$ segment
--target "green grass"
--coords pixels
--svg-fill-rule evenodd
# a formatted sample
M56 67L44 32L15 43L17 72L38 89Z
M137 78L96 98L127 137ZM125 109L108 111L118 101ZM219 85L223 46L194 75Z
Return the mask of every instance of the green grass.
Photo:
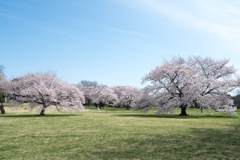
M46 111L46 116L40 116L36 113L30 113L25 110L15 110L6 109L6 115L0 115L0 159L48 159L104 159L182 159L240 159L240 113L238 109L238 116L227 116L216 113L211 116L202 113L198 110L192 109L188 112L191 116L184 116L170 115L158 116L152 111L145 113L127 111L123 109L112 109L99 111L94 108L87 108L84 112L73 114L50 113Z

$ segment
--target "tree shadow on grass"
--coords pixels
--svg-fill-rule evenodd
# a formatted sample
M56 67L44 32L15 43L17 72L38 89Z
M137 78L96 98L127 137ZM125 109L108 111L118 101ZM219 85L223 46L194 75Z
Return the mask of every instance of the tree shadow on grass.
M92 150L89 154L94 157L96 156L100 159L239 159L240 155L240 135L239 137L240 131L234 131L234 128L230 128L226 129L214 129L190 128L189 133L185 134L176 134L164 135L148 134L141 138L142 139L135 137L115 140L114 146L104 148L104 146L101 146L102 150Z
M236 128L234 130L235 132L239 132L240 133L240 124L238 125L227 125L230 127ZM240 138L240 134L239 135Z
M219 115L204 115L200 116L196 115L189 115L185 116L175 115L157 115L141 114L120 114L116 115L113 116L125 117L129 117L144 118L163 118L180 119L206 119L211 118L209 119L214 118L238 118L237 116L233 116Z
M47 114L43 116L41 116L38 114L29 114L25 115L24 114L20 115L0 115L0 118L39 118L37 117L41 118L56 117L63 117L78 116L82 116L84 115L74 114Z

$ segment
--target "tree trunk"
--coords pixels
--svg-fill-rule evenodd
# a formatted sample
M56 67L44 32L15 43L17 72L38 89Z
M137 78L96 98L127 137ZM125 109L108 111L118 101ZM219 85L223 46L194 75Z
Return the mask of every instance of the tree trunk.
M40 116L44 116L45 114L45 108L43 108L40 113Z
M2 114L5 114L5 111L3 103L4 103L5 97L3 94L0 94L0 101L1 105L0 103L0 109Z
M186 116L187 115L186 111L187 107L183 106L181 106L181 114L179 115L183 116Z
M4 105L2 103L0 106L1 113L4 114L5 114L5 112Z
M40 113L40 116L45 116L45 111L47 107L47 106L44 105Z
M107 104L106 109L106 113L108 110L109 106Z

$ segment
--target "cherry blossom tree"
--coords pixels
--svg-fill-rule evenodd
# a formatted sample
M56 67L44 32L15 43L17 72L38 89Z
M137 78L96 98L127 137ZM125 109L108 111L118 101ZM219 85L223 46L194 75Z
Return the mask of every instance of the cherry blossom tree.
M101 106L105 106L109 107L110 106L114 106L116 102L118 99L117 95L113 93L115 92L114 91L113 89L108 87L108 88L103 89L100 93L99 98L99 104L101 104Z
M96 106L94 107L99 107L101 110L102 105L101 105L99 100L100 94L101 93L103 89L107 88L107 86L105 85L99 85L99 86L92 88L89 93L88 97L91 101L92 104Z
M19 107L23 103L28 103L30 106L30 108L36 108L40 113L40 115L45 115L45 110L50 106L55 106L59 112L68 112L79 111L83 110L84 96L76 86L68 84L68 83L58 80L55 74L50 72L43 73L29 74L22 77L14 79L9 83L8 88L8 102L11 103L18 104Z
M113 106L117 100L117 96L115 95L113 90L111 89L113 88L108 87L105 85L100 85L96 87L91 90L89 94L89 98L90 98L92 102L95 106L100 108L101 109L102 107L111 105Z
M156 106L158 105L154 103L156 102L155 99L156 99L155 94L152 93L145 90L146 91L143 91L141 95L137 98L133 106L132 107L133 110L138 110L140 109L144 112L148 111L150 109L154 106Z
M239 86L239 78L236 74L236 70L231 66L227 66L229 60L224 59L222 60L215 60L211 58L191 57L187 60L180 58L175 58L170 61L166 61L162 66L158 66L143 78L143 83L148 82L152 83L145 87L145 90L154 94L154 99L150 101L154 106L158 107L158 114L167 113L172 112L176 108L181 108L181 115L187 115L186 108L193 107L197 104L204 108L209 109L213 109L220 112L228 114L233 114L237 108L233 107L233 101L229 95L235 88ZM149 105L145 106L147 107L141 106L138 108L145 108L145 110L150 109ZM137 105L134 109L138 109Z
M0 109L2 114L5 114L5 111L3 103L5 100L6 86L7 82L5 76L3 72L3 68L4 67L0 66Z
M7 82L4 76L0 74L0 109L2 114L5 114L5 111L3 103L5 102L5 99L6 85Z
M115 105L118 107L123 107L127 109L128 110L132 107L133 107L135 103L138 99L143 93L141 90L128 86L116 86L114 87L113 88L115 93L118 97L118 99Z

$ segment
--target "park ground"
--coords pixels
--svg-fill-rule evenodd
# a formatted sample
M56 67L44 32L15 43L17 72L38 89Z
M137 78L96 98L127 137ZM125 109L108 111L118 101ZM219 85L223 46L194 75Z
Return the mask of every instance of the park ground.
M213 115L209 115L202 113L197 109L190 109L188 112L189 116L178 116L178 111L173 115L167 115L157 116L153 110L145 113L129 111L122 109L113 108L106 110L106 108L100 111L93 107L87 107L83 112L71 114L66 114L46 111L46 116L38 116L38 113L28 111L23 109L17 110L13 110L6 108L6 115L0 115L0 159L39 159L50 159L100 159L104 160L111 159L186 159L240 159L240 110L238 110L236 116L228 116L212 111Z

